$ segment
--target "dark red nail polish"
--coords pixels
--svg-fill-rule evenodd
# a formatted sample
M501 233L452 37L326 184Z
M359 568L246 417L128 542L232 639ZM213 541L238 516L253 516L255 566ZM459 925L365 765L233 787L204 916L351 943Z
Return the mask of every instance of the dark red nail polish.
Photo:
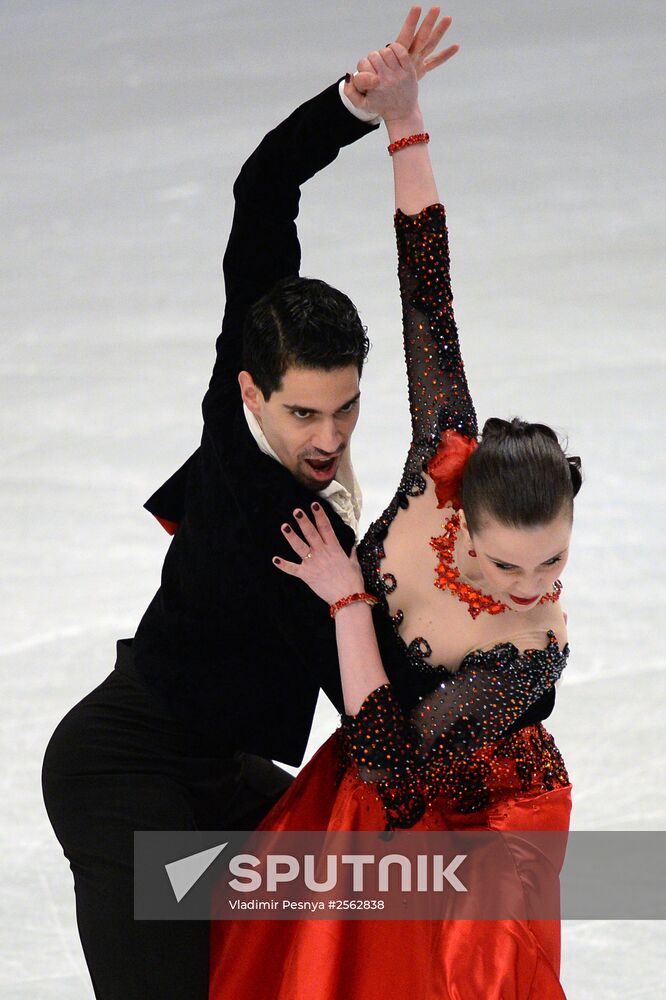
M273 562L276 565L280 563L280 559L278 557L274 557Z
M292 530L290 526L288 525L284 525L283 528L284 532L287 533L291 533Z
M317 502L313 502L312 506L313 510L318 511L321 509L319 504Z
M303 512L299 510L300 511L296 511L295 514L296 518L300 518L299 519L303 517Z

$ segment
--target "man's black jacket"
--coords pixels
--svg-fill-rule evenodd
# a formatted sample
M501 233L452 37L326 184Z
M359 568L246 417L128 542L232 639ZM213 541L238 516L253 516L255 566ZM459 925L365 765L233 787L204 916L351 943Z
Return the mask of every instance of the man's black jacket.
M315 496L280 464L260 451L246 426L237 378L241 366L243 322L248 308L282 277L299 272L300 250L296 228L301 184L335 159L340 149L372 130L343 108L336 84L300 107L266 137L245 164L234 186L235 214L224 261L226 306L212 378L203 402L204 427L200 446L185 464L145 505L154 515L179 523L165 559L160 587L139 624L133 644L136 666L149 685L160 693L176 716L222 751L231 747L297 765L302 761L320 686L339 710L343 709L334 627L323 602L306 587L277 570L270 561L274 554L290 555L278 528L297 506L307 510ZM328 507L335 532L348 553L354 543L353 531Z

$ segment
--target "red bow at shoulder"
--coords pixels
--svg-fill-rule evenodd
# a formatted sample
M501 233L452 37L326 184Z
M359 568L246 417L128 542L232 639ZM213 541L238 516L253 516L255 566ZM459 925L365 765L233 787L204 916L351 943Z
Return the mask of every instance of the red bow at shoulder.
M461 506L461 491L464 468L471 454L478 446L477 440L461 434L448 428L442 435L437 451L428 464L427 470L435 485L438 502L438 509L450 504L457 509Z

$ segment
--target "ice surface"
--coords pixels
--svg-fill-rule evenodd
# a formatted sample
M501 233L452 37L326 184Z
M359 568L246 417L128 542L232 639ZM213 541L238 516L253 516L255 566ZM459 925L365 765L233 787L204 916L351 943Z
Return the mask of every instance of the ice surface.
M143 500L194 450L200 435L200 404L210 373L223 302L220 262L231 215L231 184L246 154L270 126L393 34L404 12L397 0L367 3L353 10L339 0L314 5L298 0L271 9L258 2L47 0L6 1L0 9L0 57L3 109L1 342L3 571L0 586L3 791L0 997L79 1000L92 994L76 933L71 878L44 813L38 780L43 749L60 716L112 670L116 637L131 635L159 580L167 538L142 508ZM659 3L456 3L448 7L462 52L424 86L424 105L442 201L447 205L457 320L479 417L516 414L549 422L568 433L572 452L582 454L586 479L577 507L574 553L564 579L573 655L549 725L568 762L574 786L574 829L664 829L664 546L658 510L663 510L663 348L660 306L658 149ZM363 414L355 438L355 464L365 490L365 524L393 492L409 440L392 230L391 173L383 136L377 135L343 153L335 166L307 187L302 204L303 271L343 287L357 303L374 344L363 382ZM563 984L572 1000L663 997L666 945L663 923L585 921L564 925ZM320 703L308 756L337 724L331 706Z

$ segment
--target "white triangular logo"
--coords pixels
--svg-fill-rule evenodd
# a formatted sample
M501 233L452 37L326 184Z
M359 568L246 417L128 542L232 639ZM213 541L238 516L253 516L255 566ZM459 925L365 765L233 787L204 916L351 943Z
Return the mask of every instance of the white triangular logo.
M181 900L210 866L228 844L226 841L222 844L175 861L165 865L166 871L173 889L177 902Z

